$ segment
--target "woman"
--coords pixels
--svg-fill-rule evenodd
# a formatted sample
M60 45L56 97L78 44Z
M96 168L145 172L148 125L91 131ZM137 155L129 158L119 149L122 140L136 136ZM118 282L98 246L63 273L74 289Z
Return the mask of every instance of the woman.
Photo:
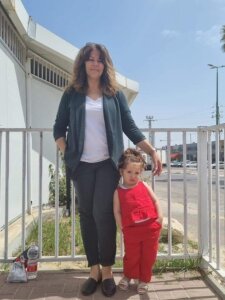
M116 226L113 214L113 193L117 186L119 178L117 167L117 162L123 151L123 131L131 141L152 157L154 168L153 173L159 175L162 170L161 162L154 148L146 141L145 137L140 131L133 120L124 95L118 88L113 64L107 49L102 45L88 42L79 52L74 63L71 83L64 93L60 103L54 127L54 137L60 150L64 155L65 163L70 169L78 200L82 238L90 271L90 276L84 283L81 290L84 296L94 293L100 280L102 292L106 296L111 296L116 292L116 287L112 272L112 266L115 262L116 246Z

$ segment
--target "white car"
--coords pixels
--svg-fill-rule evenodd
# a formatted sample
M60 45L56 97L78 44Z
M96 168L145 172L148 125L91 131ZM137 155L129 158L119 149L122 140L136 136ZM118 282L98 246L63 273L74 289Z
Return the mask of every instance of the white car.
M191 161L185 165L187 166L185 167L190 167L197 168L197 161Z
M219 169L224 169L224 162L219 162ZM216 169L216 163L213 163L212 165L212 169Z
M170 164L171 167L182 167L182 162L178 161L172 161Z

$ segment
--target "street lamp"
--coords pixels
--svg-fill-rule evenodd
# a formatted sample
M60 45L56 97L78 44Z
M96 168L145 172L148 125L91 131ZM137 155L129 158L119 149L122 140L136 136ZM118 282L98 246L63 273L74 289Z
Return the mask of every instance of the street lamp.
M207 65L212 69L216 69L216 125L219 125L220 121L219 105L218 100L218 69L221 68L225 67L225 65L217 66L210 64Z

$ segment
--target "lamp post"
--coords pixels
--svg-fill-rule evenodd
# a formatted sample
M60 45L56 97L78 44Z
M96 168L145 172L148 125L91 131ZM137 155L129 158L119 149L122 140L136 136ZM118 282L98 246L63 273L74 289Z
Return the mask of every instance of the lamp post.
M217 66L210 64L207 65L212 69L216 69L216 125L219 125L220 123L220 115L219 110L218 95L218 69L221 68L225 67L225 65Z

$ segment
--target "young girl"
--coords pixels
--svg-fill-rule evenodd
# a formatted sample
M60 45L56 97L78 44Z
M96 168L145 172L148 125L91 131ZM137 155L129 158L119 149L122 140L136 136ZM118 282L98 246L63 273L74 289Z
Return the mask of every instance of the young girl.
M114 194L114 214L117 224L123 233L125 249L125 255L123 260L124 266L124 276L119 283L119 288L123 290L127 290L131 279L138 279L139 282L137 288L138 294L145 294L148 290L148 283L150 282L152 274L152 269L156 259L158 247L158 243L163 217L158 198L157 197L150 186L140 180L141 172L144 170L145 162L140 152L129 148L124 152L119 161L119 170L122 178L122 182L118 187Z

